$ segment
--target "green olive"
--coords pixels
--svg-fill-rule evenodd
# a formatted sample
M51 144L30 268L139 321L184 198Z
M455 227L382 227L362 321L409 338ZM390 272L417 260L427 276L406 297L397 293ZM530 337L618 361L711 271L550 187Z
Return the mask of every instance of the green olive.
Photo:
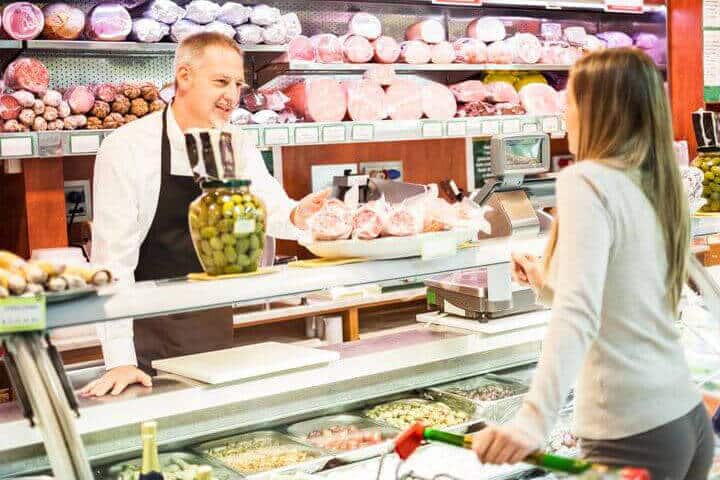
M715 177L715 174L710 171L706 171L704 175L705 179L709 181L713 181Z
M211 226L209 226L201 229L200 233L201 233L202 238L207 239L209 239L218 235L218 231L215 227Z
M704 188L703 186L703 193L702 193L704 197L708 197L712 191L713 189L713 188L709 186L705 186Z
M204 205L208 205L208 206L214 203L214 197L211 195L207 195L202 198L202 202Z
M214 237L209 240L212 250L217 251L221 251L224 249L224 245L220 238L216 237Z
M220 238L222 242L226 245L234 245L236 241L234 236L228 233L223 233Z
M189 218L189 224L191 229L193 230L197 230L201 227L201 223L199 219L199 217L197 213L190 213Z
M232 232L234 228L234 223L232 219L225 218L225 219L220 220L218 223L218 230L223 233L232 233Z
M222 205L222 212L224 217L229 218L233 216L234 212L235 204L231 202L227 202Z
M237 259L237 254L235 249L234 246L226 246L224 250L223 251L228 263L236 263Z
M225 267L224 266L223 273L228 274L238 274L243 272L243 268L237 265L229 265Z
M706 187L704 187L704 189L707 188L712 192L720 192L720 184L716 183L712 183L710 186Z
M238 254L244 254L248 251L250 244L250 237L245 237L247 238L243 238L239 239L236 245L236 250Z
M260 257L262 253L262 250L258 249L256 250L252 250L249 254L249 255L251 262L255 262L255 264Z
M214 266L213 260L211 255L201 255L201 262L204 268L206 268Z
M213 252L213 261L216 267L221 267L221 268L227 265L227 260L223 252L221 251L217 251Z
M249 250L256 250L258 249L260 244L257 236L255 235L254 235L249 238Z
M250 263L250 264L242 268L244 273L248 273L257 271L258 267L257 263Z
M212 253L212 248L209 241L207 240L202 240L200 244L200 249L203 253L207 255L211 255Z
M712 212L716 212L720 211L720 201L718 200L712 200L710 203L710 209Z
M264 248L265 242L265 235L263 234L257 234L257 237L260 249Z
M255 232L257 234L264 234L265 230L265 225L264 223L260 221L256 221Z
M248 193L245 193L242 198L243 202L252 202L254 199L252 195Z
M240 204L243 202L243 198L241 195L237 194L233 194L231 197L232 202L236 204Z
M240 254L238 254L236 262L237 265L243 267L250 265L250 259L248 255Z

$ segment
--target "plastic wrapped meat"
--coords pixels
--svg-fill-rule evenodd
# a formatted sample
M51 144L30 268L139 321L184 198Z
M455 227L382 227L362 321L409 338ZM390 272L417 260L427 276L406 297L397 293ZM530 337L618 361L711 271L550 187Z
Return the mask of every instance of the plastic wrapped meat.
M252 123L257 124L275 124L279 123L279 116L277 112L271 110L262 110L252 115L251 119Z
M382 35L382 25L379 19L375 16L371 14L363 12L359 12L354 15L350 21L349 26L348 33L362 36L370 40L374 40Z
M379 237L382 232L388 213L387 206L383 200L370 202L360 207L355 213L353 219L353 238L365 240L373 239Z
M560 113L560 106L557 93L551 86L538 83L534 83L524 87L519 93L522 104L528 114L535 115L552 115Z
M315 45L317 61L321 63L343 63L344 56L342 43L340 41L337 36L330 34L322 34L311 37L311 42Z
M10 94L18 101L22 108L33 108L35 100L35 96L32 92L25 90L18 90Z
M316 59L316 50L311 40L305 36L301 35L291 39L288 48L288 57L290 61L299 61L314 62Z
M388 86L393 84L397 77L394 67L391 65L372 65L364 72L363 78L374 81L382 86Z
M242 45L251 45L258 44L262 43L263 39L263 28L253 24L243 24L236 28L236 40Z
M280 16L279 22L285 26L288 38L292 39L302 34L302 25L296 13L292 12Z
M519 104L507 103L500 103L495 106L498 114L503 115L525 115L526 111L523 106Z
M564 31L564 38L570 45L579 46L583 46L585 43L587 34L584 27L567 27Z
M385 98L386 112L392 120L416 120L421 118L423 114L422 95L422 89L417 83L410 79L398 78L394 83L387 88Z
M17 119L21 112L23 108L18 100L13 96L9 94L0 94L0 117L3 120L10 120Z
M457 111L457 105L455 97L448 87L442 84L435 82L429 82L423 85L422 92L422 103L423 111L426 117L433 120L447 120L453 118Z
M242 102L246 109L253 113L254 113L267 108L267 100L264 94L256 91L252 91L242 96Z
M283 23L278 22L272 25L268 26L263 29L262 35L264 43L271 45L282 45L287 43L287 29Z
M444 26L438 20L428 19L416 23L412 25L405 31L405 40L420 40L429 44L436 44L445 40L446 35Z
M303 120L297 116L296 112L289 108L287 108L279 112L279 123L297 123Z
M170 28L169 26L149 18L139 18L133 20L133 24L131 37L135 40L146 43L153 43L160 42L163 38L169 34Z
M398 236L398 237L415 235L422 232L424 223L424 213L420 205L407 206L403 204L391 206L387 219L384 224L382 234L384 236Z
M216 20L226 23L234 27L245 23L249 21L253 9L236 2L225 2L220 8Z
M489 45L487 49L488 62L495 64L512 64L515 57L512 44L510 42L502 41L498 41Z
M667 51L665 46L660 46L655 48L643 51L654 61L656 65L667 65Z
M445 41L441 42L431 46L431 62L435 64L451 64L455 62L456 58L456 53L454 47L452 43Z
M534 35L526 33L518 33L510 40L514 54L514 63L531 64L537 63L540 59L542 54L542 46L539 40Z
M473 102L469 102L459 107L457 112L458 117L468 117L491 116L496 115L498 112L496 106L488 102L480 101Z
M186 38L194 34L202 32L203 30L202 26L188 20L181 19L174 23L171 27L170 32L170 36L173 42L180 43Z
M17 2L8 4L2 11L2 25L5 32L12 38L16 40L31 40L36 38L42 33L44 26L44 16L39 7L29 2Z
M371 80L354 80L346 83L348 113L353 121L373 121L382 120L385 116L385 93L379 84Z
M207 24L215 20L218 15L221 7L216 3L206 0L192 0L186 7L186 13L184 18L199 24Z
M585 44L583 45L583 49L590 52L595 51L601 50L607 48L607 43L604 41L593 35L587 35Z
M14 90L26 90L38 94L43 94L48 88L50 75L46 66L40 60L33 58L21 57L9 64L4 73L3 80L6 86Z
M541 26L541 37L546 41L560 41L563 36L563 32L561 24L557 23L543 23Z
M314 240L319 241L327 241L340 240L349 238L353 230L353 219L350 211L340 200L334 199L328 199L322 209L309 220L310 232Z
M424 42L417 40L402 42L401 45L401 49L400 60L409 64L426 64L430 62L431 58L431 51L429 46Z
M612 31L610 32L605 32L597 34L597 37L606 42L608 48L618 48L629 47L633 46L633 42L632 38L623 32Z
M455 52L456 61L460 63L473 64L478 64L488 62L488 54L486 45L482 41L471 38L462 38L455 41L453 45Z
M507 34L505 26L500 19L493 17L481 17L474 20L467 25L466 33L468 37L477 39L485 43L489 43L503 40L506 38Z
M261 26L269 26L280 21L280 9L263 4L254 6L250 16L250 20L253 24Z
M171 25L185 16L186 10L171 0L153 0L145 10L143 16L166 24Z
M231 114L230 119L230 123L236 125L245 125L250 123L252 119L252 113L242 108L236 108Z
M356 35L350 35L343 41L343 49L344 55L348 62L353 63L367 63L374 57L374 49L369 40L364 37Z
M290 99L288 106L308 121L320 122L325 121L342 121L347 112L347 95L344 87L333 78L316 78L298 83L287 88L284 92Z
M218 21L214 21L210 23L203 26L203 31L208 32L213 32L222 34L229 38L233 38L236 33L235 29L231 26L225 23Z
M445 200L440 198L429 198L425 204L425 212L424 217L423 232L431 232L446 231L455 227L457 223L457 214L455 208Z
M125 41L132 31L132 19L127 9L120 4L114 3L102 3L96 5L87 15L85 34L88 40L99 41Z
M380 36L373 42L374 52L374 58L376 62L386 64L391 64L396 62L399 58L401 51L400 45L396 40L391 37L385 36Z
M290 99L280 91L270 92L264 93L265 98L266 102L266 108L274 111L279 112L285 109L286 105Z
M491 82L486 85L486 87L489 93L489 100L494 103L520 103L520 97L512 84L505 82L497 81L499 82Z
M463 102L484 101L489 95L488 90L483 82L478 80L468 80L449 86L450 90L459 102Z
M85 15L83 11L76 7L63 3L53 3L46 5L43 9L44 21L43 38L54 40L76 40L81 36L85 27Z
M634 36L634 42L635 46L644 50L652 49L658 47L662 43L657 35L649 33L639 33Z

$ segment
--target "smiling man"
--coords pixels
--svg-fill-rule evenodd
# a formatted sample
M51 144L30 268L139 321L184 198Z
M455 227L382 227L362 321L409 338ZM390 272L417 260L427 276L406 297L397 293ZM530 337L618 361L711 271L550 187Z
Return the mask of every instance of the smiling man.
M187 38L177 49L175 60L175 99L166 109L131 123L115 131L104 141L96 158L94 173L94 208L92 262L110 267L122 283L178 277L202 270L195 253L189 232L187 216L188 205L202 192L194 181L186 150L183 132L193 128L208 128L224 124L238 104L244 86L243 53L233 40L217 33L201 33ZM232 310L227 308L137 320L128 319L97 325L107 371L101 378L90 383L81 391L84 396L102 396L109 392L117 395L133 382L151 386L151 362L157 359L227 348L233 345ZM302 224L305 214L295 215L296 211L313 212L322 202L318 195L311 195L302 200L299 209L267 170L258 149L245 137L238 153L246 161L243 177L251 179L253 192L264 200L268 214L267 234L276 238L295 239L298 235L291 218Z

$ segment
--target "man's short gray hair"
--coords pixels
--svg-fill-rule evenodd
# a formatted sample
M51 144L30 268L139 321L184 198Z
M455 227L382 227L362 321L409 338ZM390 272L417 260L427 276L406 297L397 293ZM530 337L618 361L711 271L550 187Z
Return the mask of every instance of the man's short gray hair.
M214 32L201 32L187 37L180 43L176 50L174 60L174 72L176 73L178 68L183 65L193 65L208 47L216 47L227 48L236 52L242 57L244 55L242 50L234 40L220 33Z

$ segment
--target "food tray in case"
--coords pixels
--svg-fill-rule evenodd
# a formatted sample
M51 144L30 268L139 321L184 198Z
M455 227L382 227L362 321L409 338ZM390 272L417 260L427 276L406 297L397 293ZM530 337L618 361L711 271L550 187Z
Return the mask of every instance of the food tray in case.
M166 470L167 467L184 463L197 466L202 465L210 465L213 469L213 480L231 480L242 479L242 476L207 458L193 453L183 452L169 452L159 454L159 458L161 466L165 475L165 480L183 480L186 478L194 478L194 476L170 476ZM139 473L142 462L142 458L137 458L132 460L107 465L95 471L95 478L99 480L133 480L137 478L132 472L127 469L134 467Z
M324 468L327 462L334 457L324 450L297 441L289 436L273 431L261 431L224 438L203 443L193 447L192 450L248 478L265 478L272 474L284 472L297 471L308 473L314 473ZM279 461L277 466L267 465L258 462L258 459L283 453L299 452L304 457L296 462L289 462ZM236 444L235 448L241 443L245 443L246 449L237 453L241 457L235 464L222 458L218 453L231 444ZM241 462L245 462L244 466Z
M427 390L418 396L403 398L376 405L363 411L363 416L381 425L402 430L406 429L416 421L418 417L410 418L400 418L395 420L379 418L372 412L379 408L386 411L397 410L397 416L402 417L402 410L404 405L411 410L423 406L428 406L434 403L442 403L464 418L459 421L451 421L447 423L437 423L426 426L460 433L464 433L477 417L476 413L477 407L473 402L458 396L448 395L443 392Z
M477 407L477 414L484 419L497 423L503 423L510 420L520 406L523 398L529 389L527 385L507 379L493 375L484 375L434 387L428 390L446 394L452 397L462 398L473 402ZM479 397L478 392L491 394L491 390L498 394L497 398Z
M314 432L331 428L336 426L345 427L354 427L361 431L371 430L379 433L382 440L378 443L351 450L335 450L331 448L325 449L335 452L335 458L345 463L356 462L377 456L385 452L390 448L389 444L398 434L399 430L378 424L368 419L353 415L342 414L318 418L294 424L286 428L288 434L306 443L313 445L308 436ZM320 448L325 448L318 445L314 445Z

